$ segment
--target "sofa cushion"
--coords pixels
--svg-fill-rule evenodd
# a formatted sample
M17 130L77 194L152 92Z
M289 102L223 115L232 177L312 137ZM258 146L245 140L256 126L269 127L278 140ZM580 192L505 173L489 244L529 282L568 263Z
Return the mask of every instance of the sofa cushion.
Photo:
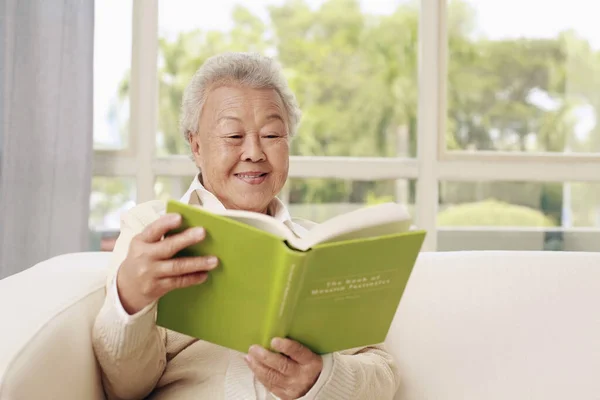
M600 253L512 252L421 253L387 339L387 346L398 362L403 382L396 398L405 400L472 399L597 399L600 391Z
M43 262L25 271L0 281L0 318L3 334L0 343L0 398L15 400L50 399L85 399L95 400L104 398L99 372L91 344L91 330L95 317L104 300L104 287L108 253L81 253L56 257Z

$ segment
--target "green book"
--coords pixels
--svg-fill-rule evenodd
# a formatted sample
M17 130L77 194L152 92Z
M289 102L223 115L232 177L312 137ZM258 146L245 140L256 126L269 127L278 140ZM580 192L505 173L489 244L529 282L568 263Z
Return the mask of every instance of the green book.
M284 224L267 215L250 212L229 210L217 213L175 201L168 201L167 212L181 214L183 222L178 232L189 227L202 226L208 232L205 240L180 252L177 256L214 255L219 258L219 266L211 272L205 283L188 288L173 290L158 301L157 325L244 353L253 343L268 348L273 337L288 337L303 344L318 354L322 354L384 342L425 237L425 231L411 229L410 216L400 204L390 203L367 207L333 218L313 228L302 238L298 237Z

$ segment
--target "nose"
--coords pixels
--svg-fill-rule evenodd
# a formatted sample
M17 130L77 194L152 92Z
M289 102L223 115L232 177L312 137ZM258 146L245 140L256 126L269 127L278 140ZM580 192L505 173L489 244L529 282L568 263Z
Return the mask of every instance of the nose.
M241 157L242 161L259 162L263 161L266 159L260 139L257 135L246 135L244 139L243 148Z

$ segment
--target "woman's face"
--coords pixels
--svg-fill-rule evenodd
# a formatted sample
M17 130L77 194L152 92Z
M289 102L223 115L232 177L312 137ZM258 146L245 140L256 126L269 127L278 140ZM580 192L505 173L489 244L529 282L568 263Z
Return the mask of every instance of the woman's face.
M222 86L210 91L199 120L199 132L191 137L190 142L196 164L201 169L204 186L220 200L226 208L262 212L266 212L269 203L281 190L288 176L289 160L288 123L283 103L277 92L271 89L254 89L241 86Z

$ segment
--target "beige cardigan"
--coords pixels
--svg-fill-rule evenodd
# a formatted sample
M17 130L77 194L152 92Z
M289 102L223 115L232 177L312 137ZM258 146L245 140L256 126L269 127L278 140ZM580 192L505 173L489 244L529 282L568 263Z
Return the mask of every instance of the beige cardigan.
M104 387L109 399L141 399L147 397L153 399L195 400L200 399L276 399L255 378L244 362L242 353L227 349L174 332L155 325L156 304L151 305L133 316L127 315L120 304L115 283L117 269L125 258L131 239L164 212L164 202L152 201L135 207L122 216L121 233L114 248L107 284L107 294L105 302L96 319L93 330L93 347L101 368ZM324 368L316 384L302 399L324 400L329 399L392 399L399 384L398 372L392 357L380 346L331 354L323 357Z

